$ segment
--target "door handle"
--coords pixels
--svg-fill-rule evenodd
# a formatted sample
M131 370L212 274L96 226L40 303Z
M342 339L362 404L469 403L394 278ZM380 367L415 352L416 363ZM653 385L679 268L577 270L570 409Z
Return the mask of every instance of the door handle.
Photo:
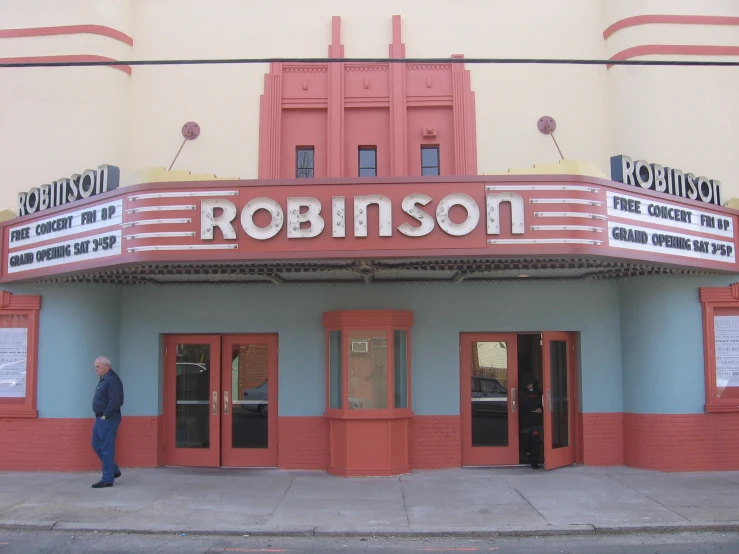
M228 396L228 391L224 391L223 393L224 405L224 415L228 415L228 401L229 403Z
M511 387L512 410L512 412L516 412L516 389Z
M213 391L212 396L212 414L217 416L218 412L218 393L217 391Z
M551 414L552 410L552 402L551 389L547 389L547 398L548 410Z

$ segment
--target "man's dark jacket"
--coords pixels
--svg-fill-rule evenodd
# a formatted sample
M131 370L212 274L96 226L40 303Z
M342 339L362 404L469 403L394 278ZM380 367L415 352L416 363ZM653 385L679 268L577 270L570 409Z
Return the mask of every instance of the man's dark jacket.
M104 415L107 419L115 415L120 415L120 409L124 401L124 395L122 382L116 373L111 369L102 377L101 377L96 389L92 404L92 409L96 416Z

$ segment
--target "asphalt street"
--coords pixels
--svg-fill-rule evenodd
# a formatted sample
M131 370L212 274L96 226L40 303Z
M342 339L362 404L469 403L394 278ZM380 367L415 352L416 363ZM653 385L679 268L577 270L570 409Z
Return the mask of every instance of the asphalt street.
M368 537L345 538L283 538L170 535L141 535L105 533L21 532L1 531L0 536L0 554L50 553L65 554L104 553L108 554L159 553L203 554L208 553L274 553L319 554L332 553L353 554L382 552L391 554L420 553L454 554L470 552L504 554L731 554L739 552L739 533L697 533L568 537L483 539L393 538Z

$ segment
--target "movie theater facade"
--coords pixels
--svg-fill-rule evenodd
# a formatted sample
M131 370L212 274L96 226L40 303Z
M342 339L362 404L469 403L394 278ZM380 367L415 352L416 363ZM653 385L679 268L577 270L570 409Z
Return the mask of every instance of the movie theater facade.
M653 98L667 78L656 69L591 68L474 68L474 83L460 56L438 63L405 62L400 21L382 1L374 11L347 2L353 49L397 62L274 63L265 67L67 68L74 77L61 96L57 69L13 70L22 109L0 132L19 154L7 163L18 198L17 217L0 223L0 470L85 470L100 465L89 446L95 357L107 354L126 389L117 451L120 466L270 467L321 470L344 476L393 475L418 469L513 465L526 461L525 438L519 420L523 378L532 373L543 394L543 465L549 469L578 463L672 470L739 469L739 271L736 210L723 207L731 195L732 163L728 73L701 72L723 86L669 88L696 112L689 131L671 132L677 110L667 99ZM287 52L344 57L340 17L327 21L315 4L261 16L239 2L219 2L218 22L182 33L212 13L191 12L165 0L136 7L136 38L109 32L106 40L126 40L118 60ZM601 58L605 49L597 33L581 31L602 21L595 2L582 0L570 13L541 1L541 25L529 26L531 8L509 2L510 15L485 15L457 5L437 14L421 2L408 18L414 52L431 56L450 42L479 55L541 51L560 57ZM563 149L593 163L558 160L549 108L555 108ZM128 168L169 166L181 142L175 171L135 172ZM181 168L247 176L243 179L190 174ZM64 140L48 141L52 129L63 128ZM440 30L466 29L447 42ZM655 27L623 19L630 30ZM492 36L508 49L490 51ZM46 134L27 121L44 121Z
M662 469L735 468L739 459L732 450L739 400L736 354L739 341L736 239L737 212L712 204L642 187L648 177L626 184L580 175L560 175L174 182L117 187L118 168L102 166L66 181L19 195L27 214L3 224L2 298L3 356L0 408L3 444L16 444L18 455L3 455L3 468L83 469L93 465L86 447L95 354L109 354L127 389L118 449L123 466L183 465L324 469L340 475L391 475L419 468L517 464L525 459L517 411L521 376L531 372L541 383L544 400L544 462L549 469L570 464L619 464ZM67 202L49 208L55 195ZM707 195L714 183L700 180ZM613 164L637 163L618 156Z

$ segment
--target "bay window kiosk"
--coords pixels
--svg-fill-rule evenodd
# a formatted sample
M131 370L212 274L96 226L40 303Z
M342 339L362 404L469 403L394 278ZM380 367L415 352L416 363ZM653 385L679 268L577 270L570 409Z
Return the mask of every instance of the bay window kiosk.
M413 324L413 313L408 311L368 310L327 312L323 314L323 324L326 330L326 416L330 427L330 458L328 472L345 476L380 475L395 475L409 472L409 424L413 414L411 410L410 329Z

